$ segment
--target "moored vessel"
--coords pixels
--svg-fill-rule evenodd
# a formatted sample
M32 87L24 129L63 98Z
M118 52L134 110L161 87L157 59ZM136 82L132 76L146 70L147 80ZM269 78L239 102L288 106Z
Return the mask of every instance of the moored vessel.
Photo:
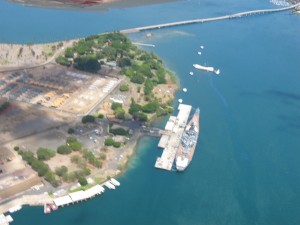
M213 72L218 75L220 74L220 70L219 69L215 70L214 67L210 67L204 66L197 64L193 64L193 67L199 70L203 70L209 72Z
M176 169L179 171L184 171L191 161L193 157L197 142L200 130L200 110L201 109L197 108L192 118L186 126L182 136L181 141L178 148L176 156Z

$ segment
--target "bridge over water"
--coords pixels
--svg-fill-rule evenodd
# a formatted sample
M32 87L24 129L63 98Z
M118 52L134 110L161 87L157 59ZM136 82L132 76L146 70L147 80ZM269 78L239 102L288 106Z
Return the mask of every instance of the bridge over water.
M269 13L273 13L278 12L285 11L297 8L298 6L300 9L300 3L297 3L297 4L287 7L275 9L271 9L255 10L237 13L223 16L208 18L189 20L182 21L167 23L154 25L141 27L140 27L129 29L119 31L126 34L129 33L136 33L142 31L152 30L156 29L172 27L176 26L185 25L191 24L208 22L220 20L231 19L254 15Z

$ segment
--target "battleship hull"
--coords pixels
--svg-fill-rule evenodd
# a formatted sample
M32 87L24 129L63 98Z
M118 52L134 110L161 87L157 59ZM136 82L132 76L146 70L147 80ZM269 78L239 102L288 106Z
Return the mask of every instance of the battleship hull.
M200 109L197 109L195 113L192 118L186 126L185 130L182 136L182 137L176 156L176 167L177 171L184 171L188 166L192 160L195 150L200 130L200 122L199 124L200 118Z

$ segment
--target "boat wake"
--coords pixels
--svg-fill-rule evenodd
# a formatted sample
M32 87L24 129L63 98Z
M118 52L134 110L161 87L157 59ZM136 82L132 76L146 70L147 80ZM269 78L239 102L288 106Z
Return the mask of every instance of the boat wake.
M210 85L215 92L221 100L226 109L228 109L228 104L225 98L222 94L216 87L213 82L212 77L210 77L209 80Z

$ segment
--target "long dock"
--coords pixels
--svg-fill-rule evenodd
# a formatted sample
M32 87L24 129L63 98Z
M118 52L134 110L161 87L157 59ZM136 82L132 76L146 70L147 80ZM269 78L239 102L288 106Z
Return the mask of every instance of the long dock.
M95 196L104 192L104 188L103 187L99 185L96 185L85 191L80 191L74 192L64 196L53 199L53 203L58 207L71 204L72 203L74 203L89 199Z
M165 127L165 131L162 135L160 140L158 144L158 147L163 148L163 152L161 156L157 158L155 165L156 168L167 170L171 171L176 156L177 150L179 146L181 139L181 137L183 133L189 117L192 107L193 106L182 104L181 103L178 107L179 112L178 113L177 117L171 115Z
M233 14L216 17L198 19L181 21L168 23L154 25L141 27L134 28L130 29L122 30L120 32L125 34L132 33L136 33L138 32L151 30L165 28L183 25L208 22L220 20L230 19L239 18L246 16L259 15L259 14L272 13L290 10L295 8L300 7L300 3L287 7L279 8L275 9L271 9L255 10L242 12Z

